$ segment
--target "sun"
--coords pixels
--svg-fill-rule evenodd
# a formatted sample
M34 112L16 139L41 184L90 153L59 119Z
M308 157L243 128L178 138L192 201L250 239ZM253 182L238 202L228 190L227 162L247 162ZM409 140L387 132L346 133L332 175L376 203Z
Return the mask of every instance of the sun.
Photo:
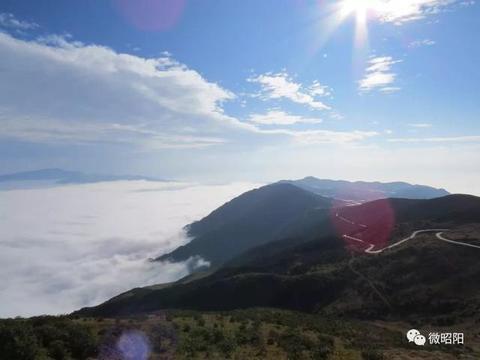
M419 3L434 1L432 0L333 0L331 1L317 1L320 4L319 9L323 9L327 15L324 24L322 37L323 41L330 37L334 30L349 19L353 19L355 26L355 47L363 52L368 48L369 26L369 22L384 22L403 17L417 7Z
M382 0L343 0L338 3L336 23L341 23L349 17L354 16L356 22L355 45L362 48L368 39L368 25L367 23L370 16L374 17L383 11Z
M366 21L369 12L375 12L379 10L381 5L379 0L343 0L340 4L340 16L344 18L352 15L356 16L357 20Z

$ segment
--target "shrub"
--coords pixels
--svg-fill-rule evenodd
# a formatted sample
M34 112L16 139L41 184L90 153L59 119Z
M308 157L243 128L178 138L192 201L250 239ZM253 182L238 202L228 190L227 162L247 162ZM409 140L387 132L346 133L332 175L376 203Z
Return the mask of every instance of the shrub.
M39 346L31 325L23 321L15 321L6 321L0 324L0 353L2 357L6 359L27 360L36 360L40 350Z
M70 359L70 354L68 350L63 341L59 340L54 340L49 344L48 351L48 355L52 357L53 359L58 360L65 360Z
M361 354L363 360L383 360L385 359L384 355L380 352L376 350L372 349L365 349L367 350L363 350Z

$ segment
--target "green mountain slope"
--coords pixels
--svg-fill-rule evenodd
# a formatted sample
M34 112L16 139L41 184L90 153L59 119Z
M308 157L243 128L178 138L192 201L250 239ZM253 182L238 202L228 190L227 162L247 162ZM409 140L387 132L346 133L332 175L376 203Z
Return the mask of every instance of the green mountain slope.
M173 251L158 258L157 260L175 262L184 261L193 256L200 256L211 263L213 267L218 266L249 249L281 238L296 231L303 231L303 222L310 218L313 212L328 209L332 206L333 200L311 193L289 184L273 184L250 191L232 200L219 208L203 219L188 226L188 234L193 238L191 242Z
M318 237L313 240L303 241L292 238L270 243L244 253L212 274L186 282L181 281L162 288L135 289L94 308L80 310L79 314L107 316L147 312L170 308L178 308L202 310L229 310L254 307L274 307L341 316L376 318L388 318L423 317L447 322L480 310L480 290L477 285L480 276L479 249L453 244L438 240L434 233L420 235L396 247L376 255L366 255L360 247L353 252L341 236ZM480 218L475 218L476 223L469 220L480 211L480 198L456 195L434 200L406 200L396 199L388 201L398 217L391 234L393 242L409 235L419 224L440 227L449 226L453 231L448 234L464 241L471 241L470 235L480 230ZM377 215L375 204L366 204L361 206L341 208L350 216L361 216L368 210ZM378 217L372 216L369 228L374 228Z

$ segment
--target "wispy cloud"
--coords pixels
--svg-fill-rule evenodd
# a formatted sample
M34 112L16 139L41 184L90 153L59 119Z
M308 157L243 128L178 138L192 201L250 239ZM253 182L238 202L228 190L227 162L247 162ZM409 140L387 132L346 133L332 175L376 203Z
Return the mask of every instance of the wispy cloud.
M424 40L420 40L412 41L409 45L410 48L416 48L426 46L432 46L436 44L436 42L430 39L422 39Z
M378 133L374 131L357 131L359 130L340 132L342 131L314 130L310 130L306 131L300 131L295 133L294 136L297 142L303 145L322 144L322 143L329 144L327 143L343 144L355 142L363 141L367 139L378 135Z
M377 4L376 9L381 20L385 22L391 22L400 25L409 22L425 18L430 15L436 14L446 10L450 7L458 4L459 5L464 6L473 5L474 2L470 1L450 0L380 0Z
M34 119L30 118L18 118L12 119L0 113L0 122L2 126L0 136L17 139L25 140L35 143L88 145L98 143L112 143L130 145L152 150L159 149L170 149L203 148L226 143L226 139L219 137L196 136L192 134L182 134L166 133L161 130L152 129L140 124L103 123L72 121L65 122L54 119L43 118L40 122L38 117Z
M359 81L359 90L362 92L368 92L373 90L377 90L382 92L389 93L400 90L400 88L393 85L398 75L392 71L392 66L395 64L400 62L400 60L395 60L389 56L385 56L383 57L375 57L370 59L364 78Z
M284 135L293 138L294 143L302 145L329 144L343 144L354 143L366 140L369 138L379 135L379 133L374 131L362 131L358 130L346 131L318 130L303 130L297 131L286 129L274 129L272 130L262 130L262 132L271 134Z
M480 136L476 135L471 136L462 136L442 137L438 137L416 138L398 138L388 139L389 142L415 143L417 142L420 143L428 142L431 143L440 143L444 142L448 143L455 142L463 143L480 142Z
M344 118L345 117L341 114L335 111L332 111L329 116L330 116L331 119L336 120L343 120Z
M281 72L279 73L268 73L252 77L246 80L250 82L260 84L262 88L262 97L265 99L287 99L296 103L306 105L315 110L326 110L331 108L317 98L330 95L331 91L327 86L323 85L316 81L310 87L305 87L301 84L296 82L285 72Z
M408 125L408 126L416 128L431 128L433 125L430 123L411 123L409 124Z
M328 86L324 85L323 85L317 80L315 80L312 84L312 85L308 87L307 92L310 95L314 97L317 96L323 97L332 95L332 91Z
M0 27L10 29L23 31L36 29L40 26L34 22L30 22L22 20L18 20L13 14L9 13L0 13Z
M311 124L318 124L322 122L322 119L305 117L297 115L292 115L282 111L278 110L272 110L264 114L255 114L251 115L249 120L254 123L264 125L291 125L300 123Z

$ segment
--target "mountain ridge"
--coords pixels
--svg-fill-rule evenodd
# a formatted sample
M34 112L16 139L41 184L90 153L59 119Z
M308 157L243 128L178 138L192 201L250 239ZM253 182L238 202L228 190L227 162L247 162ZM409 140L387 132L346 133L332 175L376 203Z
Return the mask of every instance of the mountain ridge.
M320 180L313 177L309 177L300 180L286 181L284 180L258 188L243 194L228 202L200 220L187 225L185 229L192 240L187 244L157 258L156 260L175 262L188 260L190 257L199 256L210 262L214 266L218 266L244 251L271 241L287 237L298 238L299 233L304 235L316 227L318 232L317 236L321 234L326 235L333 233L329 223L330 209L336 207L363 202L369 199L377 200L385 198L385 194L382 189L400 189L404 192L413 189L419 189L424 192L422 197L430 199L433 195L448 194L445 190L440 190L425 186L416 187L403 182L387 183L376 183L361 182L353 183L346 181ZM291 211L287 217L271 218L280 209L293 203L295 197L297 202L303 199L304 205ZM336 189L347 188L351 197L335 197L340 193L325 190L325 186L330 186ZM262 219L270 224L264 224L263 229L255 228ZM272 189L277 189L274 195ZM374 196L370 193L374 190ZM312 199L320 203L315 203Z
M288 232L296 221L300 221L306 212L316 209L328 209L333 206L334 201L307 191L290 184L281 184L277 183L264 186L247 192L235 198L218 208L201 220L185 226L189 236L193 238L190 243L180 247L170 253L161 256L155 260L175 262L183 261L193 256L199 256L217 266L253 246L257 246L280 237L283 232Z
M358 201L370 201L385 198L391 198L393 197L400 198L425 199L446 196L450 193L442 188L434 188L430 186L406 183L408 182L377 182L337 180L321 179L311 176L296 180L281 180L280 183L290 183L307 190L323 196L327 196L343 200Z
M73 171L56 168L46 168L44 169L18 172L0 175L0 183L11 182L34 181L52 181L56 184L76 184L91 183L113 181L120 181L125 180L130 181L135 180L158 181L168 181L163 179L136 175L113 175L103 174L85 173L78 171Z
M376 255L367 255L360 249L351 249L339 233L292 244L289 239L278 240L250 250L213 272L189 281L180 281L158 289L138 288L110 300L96 307L79 310L79 315L113 316L154 311L172 308L212 311L256 307L271 307L329 314L371 318L399 318L403 316L448 317L453 306L455 316L463 316L461 304L469 311L480 306L480 294L474 285L480 275L477 252L463 246L456 246L436 238L434 234L422 234L403 244ZM471 241L466 235L469 226L474 228L473 234L480 232L480 216L472 226L469 218L464 217L466 209L480 214L480 198L467 195L451 195L444 198L429 200L409 200L395 199L391 201L393 208L398 206L400 226L393 229L391 241L406 237L420 225L430 228L442 228L447 224L450 229L449 236ZM367 204L339 208L350 211L349 216L371 205ZM422 213L433 209L438 210L413 222L409 214ZM438 215L446 210L454 215L450 220ZM370 287L374 286L385 299L379 298ZM424 307L430 302L430 307L423 308L414 307L417 302ZM374 227L377 218L373 216L370 226Z

